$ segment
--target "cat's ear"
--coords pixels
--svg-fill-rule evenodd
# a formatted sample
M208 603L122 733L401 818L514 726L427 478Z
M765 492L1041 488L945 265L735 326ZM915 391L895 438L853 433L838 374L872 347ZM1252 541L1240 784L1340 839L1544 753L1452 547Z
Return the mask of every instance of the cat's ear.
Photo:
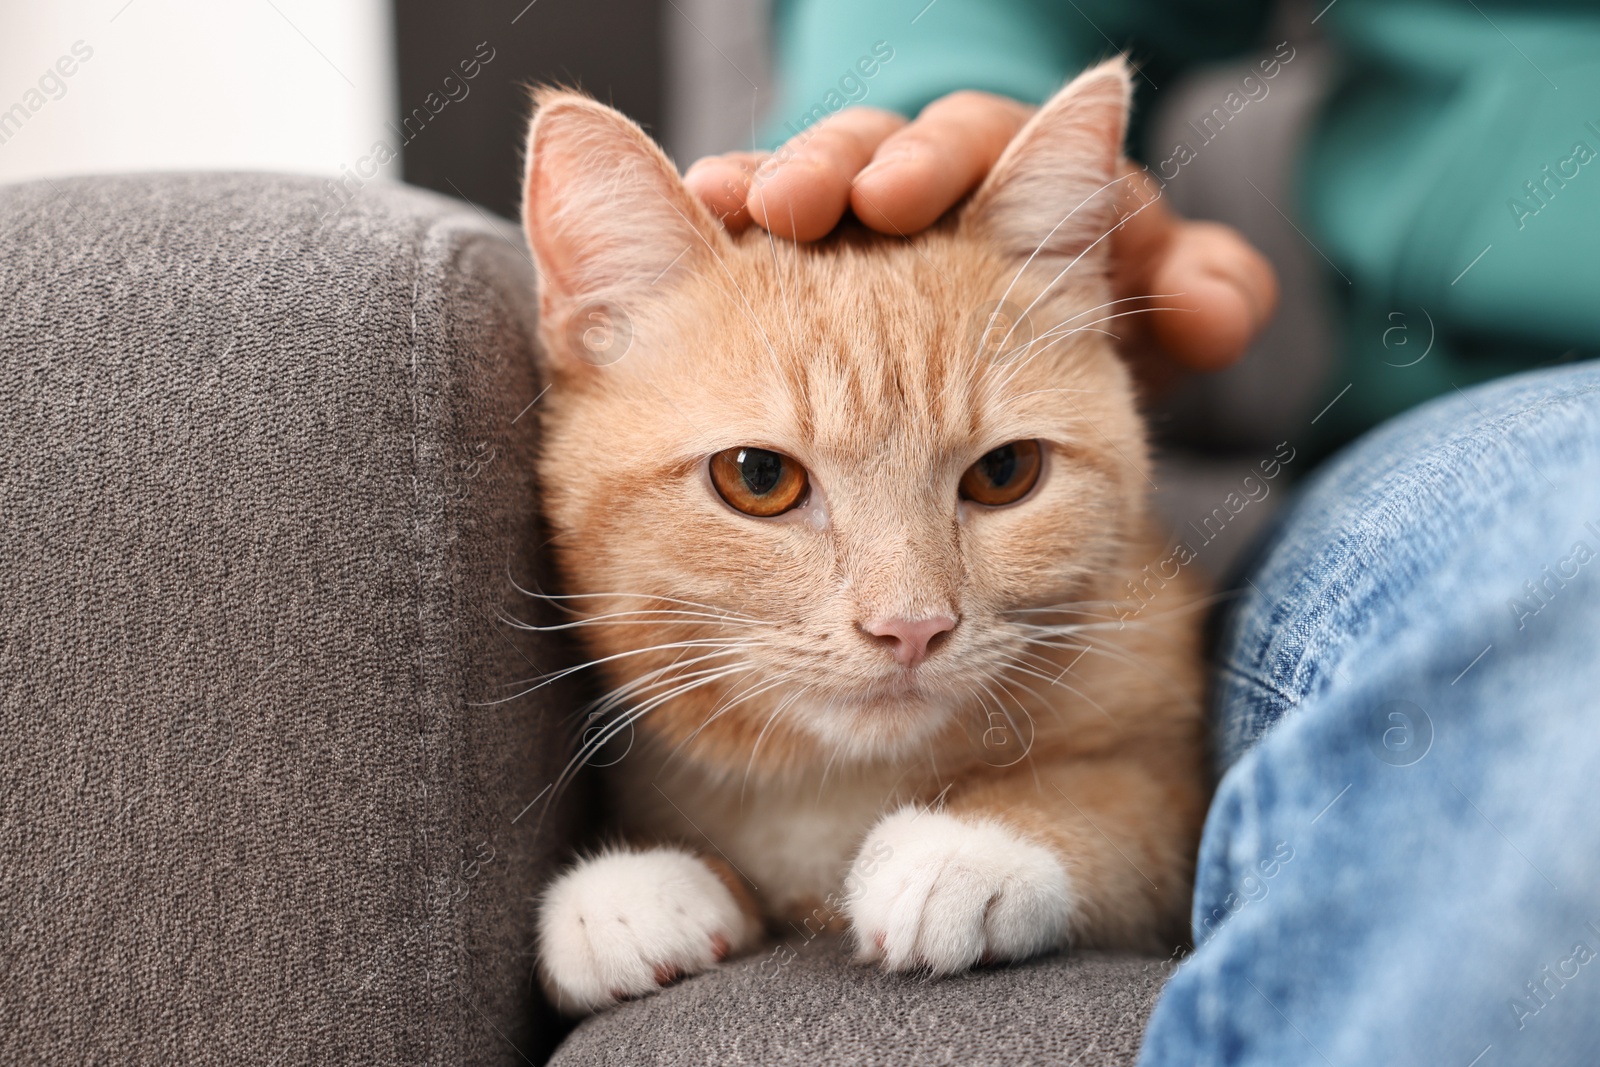
M1128 118L1132 86L1129 68L1119 57L1083 72L1049 99L1013 139L963 212L963 225L1017 257L1049 262L1093 257L1110 243L1101 239L1116 222L1117 176Z
M673 164L638 125L617 111L577 92L543 88L535 93L535 110L529 130L523 203L523 223L540 276L542 329L547 338L567 338L575 318L590 319L598 307L625 318L663 295L683 272L705 268L715 246L727 240L724 229L684 186Z

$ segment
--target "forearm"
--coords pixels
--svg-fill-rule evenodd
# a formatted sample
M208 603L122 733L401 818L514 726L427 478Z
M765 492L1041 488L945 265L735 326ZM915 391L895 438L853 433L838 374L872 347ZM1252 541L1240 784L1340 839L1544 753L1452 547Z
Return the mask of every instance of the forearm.
M1195 851L1208 797L1199 743L1152 748L1135 757L1037 761L1017 774L978 782L948 799L948 812L962 818L998 820L1027 839L1046 846L1062 863L1077 901L1068 930L1069 941L1081 947L1137 945L1155 951L1169 950L1184 937L1189 908Z

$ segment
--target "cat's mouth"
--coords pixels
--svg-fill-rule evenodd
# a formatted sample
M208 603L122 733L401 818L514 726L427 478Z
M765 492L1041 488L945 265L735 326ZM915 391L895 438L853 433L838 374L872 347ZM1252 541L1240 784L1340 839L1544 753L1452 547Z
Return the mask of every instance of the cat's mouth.
M905 672L905 677L889 679L851 690L838 690L827 696L820 693L802 709L801 719L811 731L841 751L863 756L882 756L905 750L944 728L955 711L955 702L915 672Z
M899 704L928 701L928 688L925 675L917 670L900 670L871 688L872 696Z
M944 720L954 702L948 689L918 671L906 671L897 676L880 680L849 691L840 692L834 700L840 709L858 721L869 722L880 728L919 730L932 722Z
M910 705L927 703L933 696L926 674L916 669L897 670L887 677L869 684L857 692L856 698L862 705L893 705L898 709Z

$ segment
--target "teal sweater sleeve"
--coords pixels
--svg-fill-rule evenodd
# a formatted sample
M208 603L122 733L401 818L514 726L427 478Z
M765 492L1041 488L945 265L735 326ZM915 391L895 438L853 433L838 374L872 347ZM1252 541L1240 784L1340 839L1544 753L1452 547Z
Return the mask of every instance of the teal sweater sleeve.
M842 107L863 103L913 116L930 101L957 89L981 89L1032 103L1041 102L1075 73L1099 59L1126 49L1144 73L1140 89L1150 92L1170 70L1189 62L1226 55L1244 47L1258 32L1267 0L932 0L778 0L775 23L779 94L763 139L770 147Z

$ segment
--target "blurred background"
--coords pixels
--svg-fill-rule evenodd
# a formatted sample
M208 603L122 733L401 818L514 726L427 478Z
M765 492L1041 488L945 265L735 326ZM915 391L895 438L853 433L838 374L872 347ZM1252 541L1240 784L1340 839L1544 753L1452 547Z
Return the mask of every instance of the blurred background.
M708 152L749 143L753 122L767 102L766 4L759 0L246 0L218 3L199 0L5 0L0 24L0 182L92 172L203 169L276 170L414 183L469 200L509 218L517 213L520 144L527 116L526 85L546 81L578 86L630 114L669 146L679 163Z

